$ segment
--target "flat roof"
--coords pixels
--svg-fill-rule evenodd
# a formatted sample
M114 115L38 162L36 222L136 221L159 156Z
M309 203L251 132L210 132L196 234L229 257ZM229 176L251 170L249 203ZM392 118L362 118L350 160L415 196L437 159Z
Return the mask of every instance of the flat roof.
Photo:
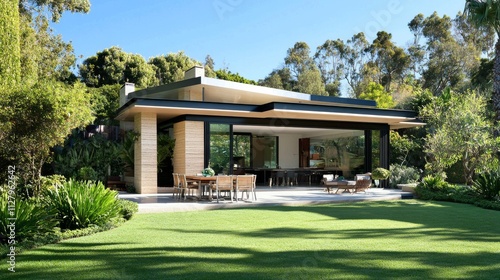
M157 114L159 123L182 116L190 115L266 119L287 119L329 121L382 124L387 124L393 129L406 128L426 125L417 118L417 114L412 111L376 108L376 101L358 99L315 95L229 81L205 77L197 77L172 83L135 91L128 94L128 101L118 110L116 119L123 121L133 121L134 115L140 112L153 112ZM184 100L193 98L195 96L197 100Z
M279 101L300 103L332 105L364 107L376 107L376 102L371 100L365 100L349 98L314 95L284 90L261 86L240 83L218 79L205 77L198 77L136 91L130 94L129 98L175 99L178 99L178 94L183 92L190 91L203 92L203 101L214 102L245 104L262 104Z

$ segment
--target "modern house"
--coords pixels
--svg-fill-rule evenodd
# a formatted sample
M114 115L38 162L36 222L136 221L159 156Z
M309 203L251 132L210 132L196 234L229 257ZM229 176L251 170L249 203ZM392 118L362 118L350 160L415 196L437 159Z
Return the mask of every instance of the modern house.
M218 173L233 174L242 173L257 173L259 182L267 184L272 170L286 170L314 181L314 174L335 173L348 178L358 173L368 172L377 167L389 168L389 130L414 127L423 125L412 111L377 109L375 101L319 96L204 77L204 68L197 66L186 71L184 80L168 84L136 91L133 84L126 83L120 91L120 108L117 115L123 129L136 131L141 134L135 146L134 184L139 194L157 193L157 133L167 133L175 139L173 166L175 173L197 174L210 165Z

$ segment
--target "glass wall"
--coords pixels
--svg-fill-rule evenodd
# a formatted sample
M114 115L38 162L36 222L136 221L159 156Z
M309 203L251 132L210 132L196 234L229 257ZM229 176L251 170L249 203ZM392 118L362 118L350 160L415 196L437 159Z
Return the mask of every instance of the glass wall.
M230 166L231 162L230 158L231 154L231 142L230 144L231 126L228 124L210 124L210 154L209 161L210 165L214 170L216 174L230 174Z
M335 130L331 130L331 134L318 137L310 137L310 160L309 165L310 167L340 171L342 171L343 176L347 177L351 177L358 173L363 173L365 169L365 140L364 131L351 131L339 130L336 134Z
M277 168L279 164L278 159L278 137L274 136L252 136L252 144L253 166L255 168Z
M236 134L236 132L233 136L233 156L234 168L237 169L246 168L251 167L251 134Z

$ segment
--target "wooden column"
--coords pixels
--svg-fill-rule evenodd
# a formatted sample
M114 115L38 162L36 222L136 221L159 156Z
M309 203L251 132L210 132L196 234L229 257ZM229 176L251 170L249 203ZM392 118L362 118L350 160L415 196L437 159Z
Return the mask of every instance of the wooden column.
M157 117L156 113L137 113L134 118L134 130L140 134L139 138L134 147L134 185L138 193L143 194L157 194Z

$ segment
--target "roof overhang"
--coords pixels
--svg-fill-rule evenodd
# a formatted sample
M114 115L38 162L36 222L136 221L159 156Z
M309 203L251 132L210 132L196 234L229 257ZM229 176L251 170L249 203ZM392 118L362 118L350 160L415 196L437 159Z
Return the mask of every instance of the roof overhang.
M185 115L199 115L223 117L257 118L268 119L288 119L307 120L336 121L358 123L368 123L385 124L389 125L391 129L397 129L415 127L425 125L416 118L416 113L411 111L381 109L370 107L352 107L336 105L291 103L281 102L270 102L262 105L240 104L198 101L154 99L148 98L133 98L120 108L116 119L123 121L133 121L135 114L143 112L151 112L157 114L158 122L162 122Z
M240 83L218 79L205 77L198 77L133 92L129 97L130 99L137 98L168 99L178 99L179 93L191 93L195 92L200 93L203 97L203 101L210 102L241 104L263 104L275 102L304 103L307 104L330 105L335 105L347 107L375 107L377 102L370 100L365 100L348 98L314 95L291 91L284 90L261 86Z

